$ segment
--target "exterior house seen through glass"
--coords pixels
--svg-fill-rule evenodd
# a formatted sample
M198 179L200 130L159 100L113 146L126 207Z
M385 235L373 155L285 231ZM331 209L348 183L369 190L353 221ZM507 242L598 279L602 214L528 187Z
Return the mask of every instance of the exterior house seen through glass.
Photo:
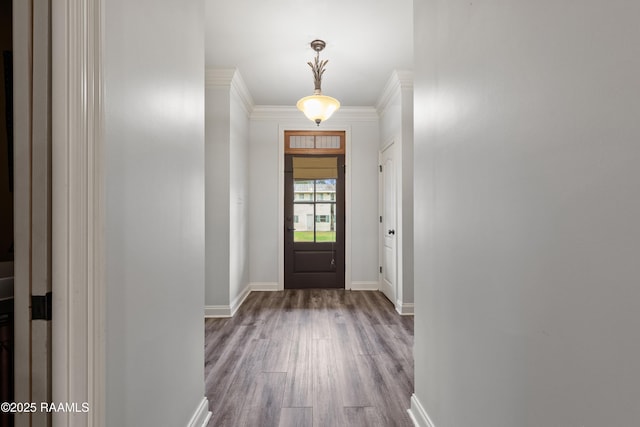
M336 179L320 179L312 180L294 179L294 242L335 242L336 236Z

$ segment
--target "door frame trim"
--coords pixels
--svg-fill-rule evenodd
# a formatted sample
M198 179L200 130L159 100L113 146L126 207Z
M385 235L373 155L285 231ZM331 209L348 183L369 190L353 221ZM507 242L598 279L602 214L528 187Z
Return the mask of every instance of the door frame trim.
M285 248L284 235L284 185L285 155L285 131L298 130L312 130L317 131L317 128L311 128L297 124L286 125L284 124L279 124L278 129L278 236L278 290L284 290L284 252ZM351 234L351 137L351 126L328 126L323 123L323 130L334 131L345 131L345 163L346 167L345 174L345 289L351 289L352 285L351 280L352 276L351 265L351 247L352 243Z
M57 402L87 402L91 410L87 413L53 413L53 426L103 427L105 423L105 301L104 219L103 120L104 116L103 79L103 4L101 0L63 0L52 3L52 241L53 334L52 383L52 401Z
M32 63L31 47L32 43L31 2L13 0L13 86L14 98L13 102L14 156L14 323L14 355L19 356L14 358L14 401L31 402L31 334L29 310L31 290L31 245L32 235L30 214L32 193L31 188L31 158L32 110L31 106L32 90L30 83ZM17 426L21 423L30 423L30 414L22 415L16 414L15 421Z

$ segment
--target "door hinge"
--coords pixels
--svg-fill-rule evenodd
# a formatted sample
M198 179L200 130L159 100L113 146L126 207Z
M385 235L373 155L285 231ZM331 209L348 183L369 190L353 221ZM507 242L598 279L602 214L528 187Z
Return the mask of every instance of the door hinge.
M382 165L379 165L379 172L382 172Z
M379 267L379 272L382 273L382 266Z
M52 292L49 292L45 295L31 295L31 320L52 320Z
M382 223L382 216L379 217L379 222Z

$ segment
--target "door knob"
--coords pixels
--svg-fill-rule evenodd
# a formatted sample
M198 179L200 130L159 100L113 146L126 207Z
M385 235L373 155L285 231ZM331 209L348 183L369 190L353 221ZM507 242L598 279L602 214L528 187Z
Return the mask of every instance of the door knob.
M388 234L391 235L395 235L395 230L388 230Z
M290 231L295 231L295 228L291 227L288 227L287 230Z

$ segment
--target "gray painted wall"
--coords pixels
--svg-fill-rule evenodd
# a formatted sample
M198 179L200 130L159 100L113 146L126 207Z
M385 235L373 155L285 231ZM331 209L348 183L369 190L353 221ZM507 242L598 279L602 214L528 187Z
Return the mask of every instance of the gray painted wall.
M249 220L250 282L263 282L278 283L278 241L280 234L278 227L278 145L279 136L277 123L251 121L250 128L249 170L251 170L249 178L249 191L250 205L257 208L251 209L249 216Z
M237 298L249 283L249 250L248 246L249 234L249 170L248 166L249 160L249 120L245 109L236 89L232 86L231 95L231 112L230 157L229 165L230 169L230 184L229 215L230 221L229 226L230 234L229 250L230 260L230 272L229 293L231 303Z
M640 395L639 284L640 225L639 169L640 141L640 55L638 51L640 3L620 0L569 2L487 2L415 0L415 214L416 298L415 337L416 395L437 427L474 426L499 427L636 425L640 419Z
M203 324L204 264L204 3L198 0L177 1L165 0L143 1L112 0L104 3L105 170L106 200L106 426L185 426L204 396Z
M205 306L230 306L246 287L249 283L248 238L248 195L249 171L248 166L249 124L248 114L236 87L238 84L242 85L239 73L235 70L207 70L212 81L207 83L205 98L206 122L205 130L206 148L206 271Z
M229 241L230 237L230 211L229 207L230 193L230 130L231 116L229 87L222 86L206 87L205 94L205 145L206 183L205 187L206 197L206 222L205 233L206 237L205 262L206 279L205 286L205 305L229 305L230 261Z
M401 87L401 105L402 113L401 117L402 141L402 201L403 205L402 212L402 232L403 236L401 260L402 264L403 284L403 303L406 304L414 303L414 208L413 204L414 186L413 175L414 133L413 110L414 99L413 98L413 85L410 86L406 84Z

